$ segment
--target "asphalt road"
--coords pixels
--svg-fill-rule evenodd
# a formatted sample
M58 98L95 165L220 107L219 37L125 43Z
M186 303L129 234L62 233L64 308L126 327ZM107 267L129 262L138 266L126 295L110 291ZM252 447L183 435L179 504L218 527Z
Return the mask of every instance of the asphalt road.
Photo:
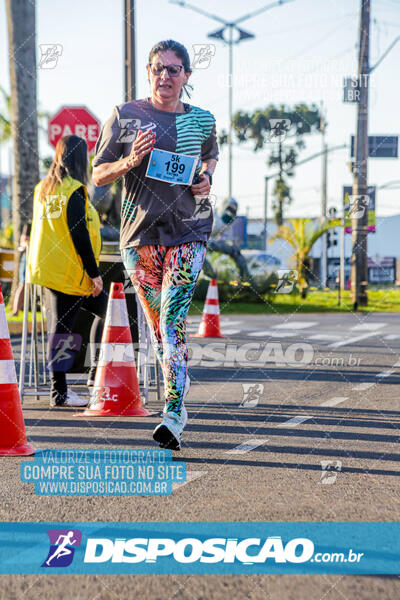
M399 521L400 511L399 423L400 319L397 314L295 315L279 316L231 316L222 318L222 339L213 340L188 337L192 355L190 370L192 385L186 403L190 415L178 460L186 461L190 481L166 497L92 498L34 496L33 485L19 481L19 459L0 459L0 521ZM271 575L257 576L32 576L0 576L0 599L55 597L66 599L103 600L136 597L195 600L209 598L314 600L357 599L380 600L400 597L398 577L318 576ZM151 433L160 417L89 420L73 418L73 409L49 409L47 399L26 399L23 406L28 438L37 448L154 448ZM197 331L198 319L190 317L189 334ZM150 408L156 410L163 408L150 395ZM18 359L19 340L13 339L14 352Z

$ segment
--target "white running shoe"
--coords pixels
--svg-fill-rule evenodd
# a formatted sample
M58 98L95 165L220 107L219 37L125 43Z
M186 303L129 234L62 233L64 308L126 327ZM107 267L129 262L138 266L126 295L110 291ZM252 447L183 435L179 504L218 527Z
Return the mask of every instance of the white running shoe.
M153 433L153 437L160 445L160 447L175 450L180 450L181 446L181 437L188 418L187 411L183 401L189 391L190 385L190 379L187 374L181 408L181 415L179 416L172 412L166 412L164 407L162 423L156 427Z
M76 407L80 407L87 406L88 404L88 398L82 398L77 395L73 390L68 389L66 401L65 400L64 406Z

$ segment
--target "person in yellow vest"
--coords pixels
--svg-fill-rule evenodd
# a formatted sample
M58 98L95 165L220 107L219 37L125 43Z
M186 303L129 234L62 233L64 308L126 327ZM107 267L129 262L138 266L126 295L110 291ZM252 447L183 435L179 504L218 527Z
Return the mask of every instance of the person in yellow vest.
M88 151L86 141L78 136L71 135L61 138L57 144L55 157L46 176L35 188L33 207L33 216L28 259L27 282L47 287L50 300L49 348L50 406L84 406L88 403L67 387L66 373L72 366L75 351L79 349L81 337L73 333L78 312L82 308L96 315L90 333L90 346L93 351L100 343L107 306L107 296L103 289L103 283L97 266L101 249L100 220L96 210L90 202L86 186L88 178ZM88 385L94 384L95 365L89 372Z

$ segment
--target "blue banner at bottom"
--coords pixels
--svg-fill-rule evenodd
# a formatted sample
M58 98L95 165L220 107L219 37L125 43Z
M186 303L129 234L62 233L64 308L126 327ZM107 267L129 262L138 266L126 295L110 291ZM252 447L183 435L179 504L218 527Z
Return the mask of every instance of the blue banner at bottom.
M25 523L3 522L0 526L0 574L7 574L244 574L294 573L311 574L400 574L400 523L280 523L258 522L239 523L219 522L173 523L167 522L129 523L104 522L60 523Z

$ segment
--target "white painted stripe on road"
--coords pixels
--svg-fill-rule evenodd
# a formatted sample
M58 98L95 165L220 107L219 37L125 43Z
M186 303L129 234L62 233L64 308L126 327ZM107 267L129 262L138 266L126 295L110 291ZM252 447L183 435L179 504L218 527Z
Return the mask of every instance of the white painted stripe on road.
M350 328L352 331L370 331L370 332L379 330L387 325L386 323L376 322L367 322L365 323L361 323L354 326Z
M221 324L225 324L231 326L243 325L243 321L232 321L228 319L221 318L220 320Z
M297 335L297 332L284 332L278 331L266 330L264 331L260 331L252 332L248 333L248 336L255 337L279 337L277 338L293 337Z
M396 371L394 369L390 369L388 370L387 370L377 374L376 377L383 378L389 377L391 375Z
M273 326L274 329L305 329L311 327L312 327L318 324L318 322L298 321L290 321L290 322L278 324Z
M232 454L239 455L244 454L264 444L270 440L267 439L251 439L239 445L232 449L224 453L228 454Z
M292 418L285 422L278 425L278 427L288 427L295 426L313 418L313 416L297 416L293 418Z
M392 334L384 336L384 339L387 340L394 340L400 338L400 335L396 334Z
M364 391L376 385L376 383L370 382L363 382L352 388L353 391Z
M376 335L373 331L372 333L367 333L356 337L350 338L344 340L339 342L335 342L331 344L329 344L329 347L335 347L335 348L343 346L352 344L356 342L370 337Z
M173 482L172 487L173 491L175 491L180 488L193 481L207 474L208 471L187 471L186 474L186 481L182 482Z
M234 335L240 333L241 330L235 329L224 329L223 324L221 324L222 328L222 333L225 335Z
M320 341L335 341L344 339L342 335L326 334L316 334L318 335L307 336L307 339L311 340Z
M393 368L397 368L400 367L400 360L396 362L393 366Z
M349 399L347 398L349 397L334 397L330 399L329 399L321 404L319 405L322 407L333 407Z

